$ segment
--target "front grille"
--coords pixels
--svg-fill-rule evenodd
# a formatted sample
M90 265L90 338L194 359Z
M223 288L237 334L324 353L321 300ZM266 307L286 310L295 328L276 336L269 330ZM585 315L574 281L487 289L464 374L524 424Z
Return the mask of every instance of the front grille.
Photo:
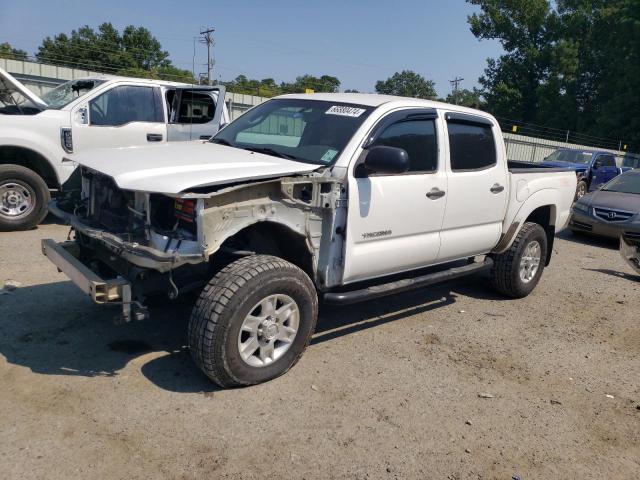
M604 208L594 207L593 211L595 216L605 221L610 222L623 222L629 220L636 213L627 211L608 209Z
M587 231L592 231L593 229L592 225L586 224L572 219L570 222L570 226L574 228L576 228Z

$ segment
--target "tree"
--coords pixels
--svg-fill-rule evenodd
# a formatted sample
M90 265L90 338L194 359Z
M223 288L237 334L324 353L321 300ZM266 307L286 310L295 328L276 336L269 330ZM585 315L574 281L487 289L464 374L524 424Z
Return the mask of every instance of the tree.
M435 82L432 80L427 80L422 76L410 70L405 70L399 73L397 71L393 76L384 81L378 81L375 86L376 92L383 94L395 95L409 97L428 99L435 99L437 96L435 89Z
M489 59L484 74L480 79L483 95L487 102L487 109L496 115L564 130L572 130L595 137L612 139L600 146L617 147L618 140L634 143L636 151L640 151L640 82L640 3L635 0L512 0L466 0L480 8L480 12L469 17L470 29L479 39L497 39L506 52L497 59Z
M144 27L127 26L121 34L110 22L99 25L97 31L87 25L71 31L70 37L64 33L44 38L35 56L42 62L110 73L130 73L143 71L148 73L142 76L162 75L179 79L187 77L192 80L192 75L184 70L176 69L171 63L168 52L162 49L160 42Z
M296 78L295 82L282 82L278 85L273 78L267 78L260 80L250 79L243 75L237 76L234 80L227 82L223 82L229 91L266 97L270 97L286 93L304 93L307 89L311 89L317 92L337 92L340 85L339 79L333 76L325 75L318 77L306 74Z
M496 115L534 120L539 106L538 97L540 85L545 81L549 67L554 29L554 17L548 0L512 0L507 2L500 0L466 0L470 3L480 7L480 13L475 13L468 18L472 33L479 39L498 39L506 52L497 59L489 59L484 75L479 79L487 101Z
M345 92L343 93L361 93L356 89L347 89L343 91Z
M332 93L338 91L341 83L337 77L327 75L323 75L320 77L316 77L312 75L307 74L297 77L295 83L287 83L283 82L281 85L281 89L285 92L291 93L304 92L308 89L314 90L316 92L327 92Z
M456 104L461 106L478 109L483 109L485 106L481 91L474 87L473 90L465 89L449 93L444 101L448 103Z
M0 58L6 58L18 60L27 60L27 52L23 50L14 48L8 43L0 43Z

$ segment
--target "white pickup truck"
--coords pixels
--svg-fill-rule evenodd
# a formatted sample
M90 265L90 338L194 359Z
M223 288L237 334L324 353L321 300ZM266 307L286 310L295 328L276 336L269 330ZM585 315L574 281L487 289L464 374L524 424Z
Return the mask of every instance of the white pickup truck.
M210 141L94 151L73 157L81 166L82 188L51 205L52 212L75 229L75 240L61 243L43 239L43 253L97 303L121 305L124 320L147 318L146 298L159 294L173 299L190 291L200 292L189 322L189 343L193 358L206 375L220 386L249 385L269 380L288 370L301 356L315 328L319 297L327 303L340 304L375 298L486 270L495 289L510 297L524 297L534 289L551 258L554 235L567 224L577 180L573 171L507 162L499 124L490 114L447 104L381 95L316 94L282 96L257 106L218 132Z
M230 119L224 103L224 87L197 86L163 81L107 76L73 80L60 85L40 98L0 67L0 231L29 229L38 224L46 214L51 190L56 190L68 179L74 169L72 162L63 162L63 157L67 154L93 148L130 146L169 141L208 138Z

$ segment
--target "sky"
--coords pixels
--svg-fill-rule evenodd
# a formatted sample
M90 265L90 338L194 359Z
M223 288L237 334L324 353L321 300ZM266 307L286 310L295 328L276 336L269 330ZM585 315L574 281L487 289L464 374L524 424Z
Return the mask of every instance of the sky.
M187 0L182 2L158 0L0 0L0 43L7 42L33 55L44 37L73 30L85 24L94 27L107 20L120 30L130 24L147 27L170 54L170 58L177 67L192 70L194 63L196 74L206 71L206 47L196 42L194 55L194 37L205 27L214 27L214 77L218 80L231 80L241 73L250 78L274 78L277 82L290 81L303 74L337 76L342 83L341 88L372 92L376 81L385 79L399 71L409 69L435 81L438 94L444 96L451 91L450 80L457 76L464 78L460 88L473 88L485 67L487 58L498 56L502 50L498 42L477 40L468 29L467 16L478 9L462 0L324 0L320 2L285 0L260 1L256 0Z

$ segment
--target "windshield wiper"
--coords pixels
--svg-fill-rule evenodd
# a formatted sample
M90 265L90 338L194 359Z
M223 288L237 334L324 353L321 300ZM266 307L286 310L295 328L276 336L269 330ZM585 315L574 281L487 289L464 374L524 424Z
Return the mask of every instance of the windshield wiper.
M209 142L231 147L235 147L235 145L234 145L228 141L222 138L212 138Z
M297 160L299 159L295 156L280 152L268 147L243 147L244 150L252 151L257 153L261 153L277 157L282 158L293 160Z

